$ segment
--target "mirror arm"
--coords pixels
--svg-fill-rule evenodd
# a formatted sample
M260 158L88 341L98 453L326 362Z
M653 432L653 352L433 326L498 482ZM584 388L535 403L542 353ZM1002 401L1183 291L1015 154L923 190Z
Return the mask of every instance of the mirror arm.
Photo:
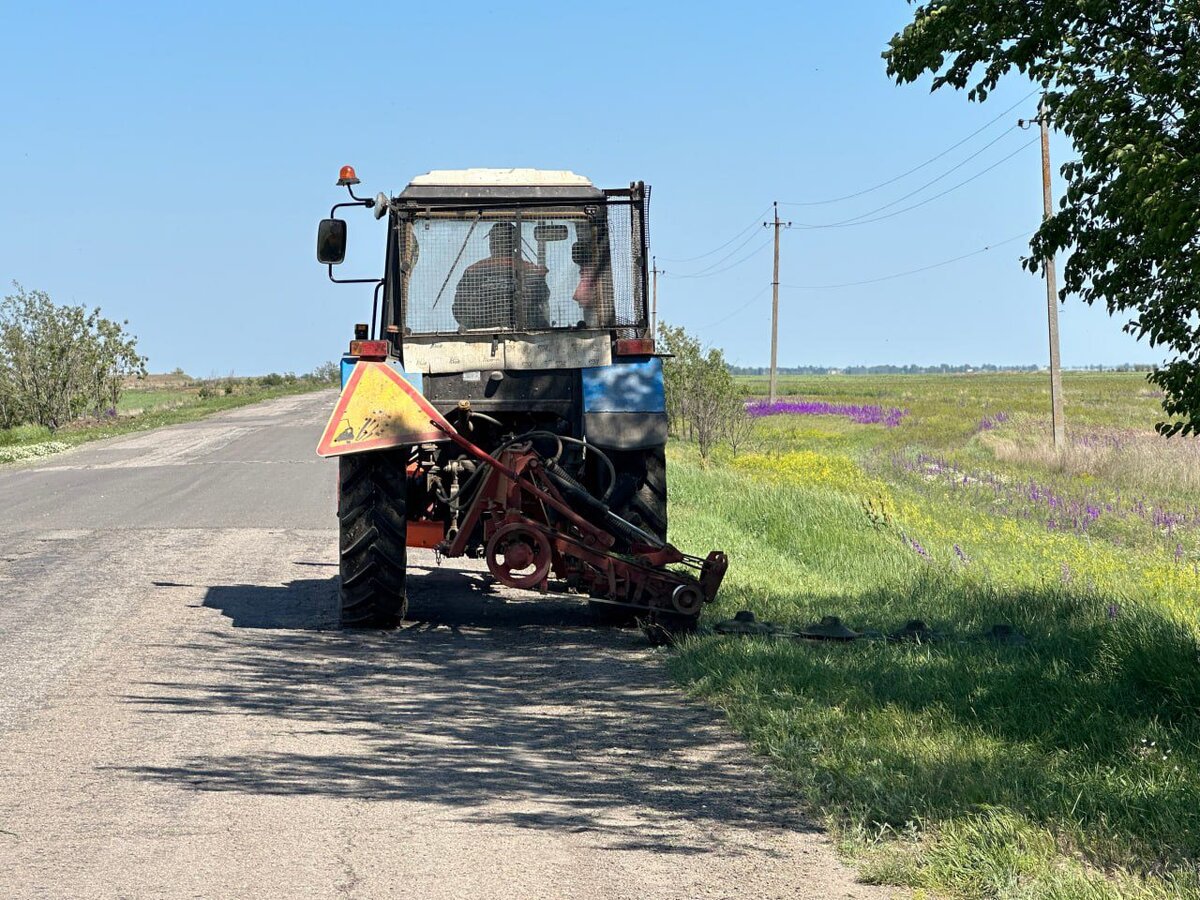
M377 278L347 279L338 279L333 276L333 264L327 264L329 279L332 282L340 284L354 284L358 283L383 284L383 279Z
M373 293L373 297L372 314L370 322L370 337L372 340L376 339L376 330L380 293L386 282L382 279L377 283Z
M374 200L359 197L354 194L352 187L352 185L347 184L346 188L351 198L358 203L363 205L370 206L374 204Z
M329 218L338 218L335 214L337 209L351 207L374 206L374 200L360 200L356 197L356 202L345 202L336 204L331 207Z

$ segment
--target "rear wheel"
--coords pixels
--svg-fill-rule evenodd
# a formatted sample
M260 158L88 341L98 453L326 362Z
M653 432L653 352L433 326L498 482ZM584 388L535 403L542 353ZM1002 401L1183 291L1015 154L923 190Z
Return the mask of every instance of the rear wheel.
M616 471L616 484L609 498L609 506L617 515L664 541L667 537L667 495L665 445L659 445L639 451L606 451L612 460Z
M667 499L665 445L658 445L644 450L632 451L604 450L612 461L616 472L615 485L607 503L615 514L665 542L667 535ZM589 606L594 618L602 624L621 625L633 624L639 617L645 617L646 612L601 602L590 601Z
M406 611L406 516L405 512L407 448L396 451L381 451L343 456L339 460L340 601L342 626L362 628L390 627L403 619Z

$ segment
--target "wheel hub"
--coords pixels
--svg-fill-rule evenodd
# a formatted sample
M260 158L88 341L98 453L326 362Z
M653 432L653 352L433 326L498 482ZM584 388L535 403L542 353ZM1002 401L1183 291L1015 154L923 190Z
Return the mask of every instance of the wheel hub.
M489 571L502 583L518 589L532 589L542 584L548 576L552 561L552 554L549 542L544 533L520 523L512 523L499 528L489 541L486 550L486 558Z

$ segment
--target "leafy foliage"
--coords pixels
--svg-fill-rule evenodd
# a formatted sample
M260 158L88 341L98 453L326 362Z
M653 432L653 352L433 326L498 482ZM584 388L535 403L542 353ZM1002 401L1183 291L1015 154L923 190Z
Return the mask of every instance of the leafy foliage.
M99 308L89 311L85 306L58 306L47 293L14 285L16 292L0 300L0 428L29 423L54 429L88 412L98 415L117 406L125 377L146 374L145 358L136 352L136 339L126 331L127 322L120 323L101 317Z
M1200 81L1200 5L1191 0L932 0L917 6L913 22L893 38L885 54L889 74L902 84L931 73L933 91L946 86L968 90L971 100L984 101L1002 77L1016 70L1045 87L1048 119L1070 137L1079 156L1061 168L1067 187L1058 212L1037 231L1026 266L1034 272L1049 255L1070 248L1060 295L1077 294L1087 303L1103 302L1111 313L1132 314L1125 330L1166 349L1172 357L1148 377L1164 391L1163 408L1172 419L1157 426L1162 434L1200 433Z
M687 334L685 329L660 322L658 343L663 352L670 355L664 361L664 380L667 410L673 432L696 442L702 458L707 459L718 442L727 442L735 452L747 442L754 423L746 413L743 399L720 349L710 347L706 352L697 339Z
M328 384L339 384L341 376L339 364L330 360L315 367L307 377L315 381Z

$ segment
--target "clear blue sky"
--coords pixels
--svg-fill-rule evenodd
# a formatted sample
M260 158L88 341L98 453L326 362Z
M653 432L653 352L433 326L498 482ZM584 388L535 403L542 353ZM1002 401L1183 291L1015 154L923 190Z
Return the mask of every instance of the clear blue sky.
M980 107L960 95L889 83L879 52L911 13L904 1L835 4L799 3L173 4L8 4L0 40L0 74L6 87L0 159L0 277L129 320L156 372L180 366L196 376L306 369L338 355L371 306L368 287L331 285L314 259L315 225L344 191L333 186L340 165L354 163L367 193L400 190L412 175L434 168L520 166L573 169L608 187L642 179L653 185L651 244L667 274L659 284L661 318L694 329L739 364L764 364L768 359L770 255L764 228L737 254L713 266L743 241L695 262L674 261L710 251L761 218L771 201L811 201L850 194L910 169L967 136L1028 93L1030 86L1013 80ZM869 286L781 292L781 365L962 362L1031 363L1046 358L1044 286L1017 264L1025 245L1019 240L950 265ZM969 184L917 209L863 226L791 231L784 236L783 284L825 285L870 279L937 263L1034 229L1041 213L1037 147L1028 147ZM1005 127L1036 112L1032 99L980 135L916 174L863 197L827 206L782 207L783 217L805 224L837 223L891 203L941 175L998 137L997 143L920 193L878 214L900 211L987 168L1035 136ZM1061 311L1065 365L1157 360L1157 353L1120 332L1120 323L1073 300ZM342 276L379 274L385 235L369 213L350 213L350 251ZM709 267L712 277L677 278ZM1060 161L1070 148L1055 140Z

